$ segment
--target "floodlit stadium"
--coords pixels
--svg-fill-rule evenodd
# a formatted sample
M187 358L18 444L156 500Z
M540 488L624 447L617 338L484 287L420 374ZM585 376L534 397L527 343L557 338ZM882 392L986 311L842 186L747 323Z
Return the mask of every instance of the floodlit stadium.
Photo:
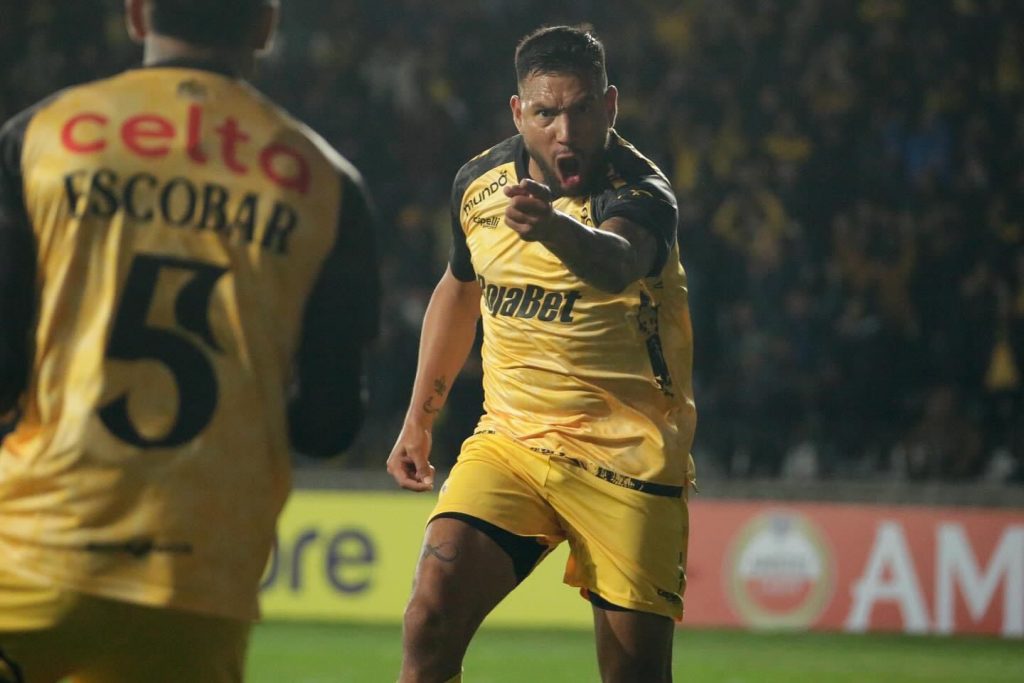
M46 344L104 348L96 357L119 368L87 430L156 458L222 425L221 410L237 413L219 442L265 456L259 435L280 436L284 455L269 484L246 468L228 488L183 476L195 496L215 501L201 531L224 547L250 536L217 537L218 524L239 515L246 495L286 498L259 585L259 619L248 640L246 682L394 682L402 671L404 618L418 561L458 556L424 542L424 530L449 480L472 505L475 491L451 472L466 439L510 434L516 419L481 415L488 406L537 406L541 421L598 384L589 376L572 385L509 377L522 365L571 376L559 353L576 351L627 385L612 323L549 338L600 310L591 291L609 292L608 307L639 293L640 307L623 315L645 364L643 394L624 390L590 423L566 419L512 440L601 490L678 499L689 520L683 619L672 631L672 680L718 683L1019 681L1024 664L1024 4L1008 0L712 0L613 2L606 0L280 0L277 30L248 80L286 115L239 90L228 114L209 74L174 85L189 107L154 110L155 92L122 88L124 111L44 104L66 89L140 68L144 52L128 35L123 0L0 0L0 123L41 104L44 114L0 132L0 249L22 222L33 229L37 266L0 254L0 326L29 325L14 350L40 356L21 380L0 341L0 593L0 683L20 683L12 594L46 578L22 544L31 504L3 505L37 484L14 484L37 441L66 445L67 429L39 438L39 415L75 412L69 396L83 371L54 361ZM562 542L485 618L464 659L469 683L599 681L594 622L614 582L600 553L570 557L570 547L592 542L574 530L510 535ZM658 191L578 149L537 165L534 147L494 147L516 134L524 77L513 67L517 41L536 28L564 24L592 29L605 45L608 82L617 88L612 147L664 183L678 203L674 230L647 243L630 228L666 214L634 208ZM46 189L68 200L75 221L108 212L117 231L133 221L171 224L191 241L219 232L253 253L252 280L289 253L302 265L283 269L281 292L221 304L230 266L207 267L190 254L136 257L110 329L70 339L58 327L74 307L106 310L97 297L31 314L17 306L17 286L46 306L45 288L66 278L112 282L95 257L53 275L69 244L58 211L39 208ZM510 172L530 173L532 162L556 190L543 205L595 234L596 220L652 264L617 288L575 289L542 279L497 284L485 266L506 258L532 277L537 251L591 286L574 264L581 254L532 235L498 210ZM335 392L306 396L298 413L247 413L273 382L228 387L219 358L236 350L223 340L242 327L238 366L278 379L292 371L309 383L351 365L303 363L333 346L303 343L305 297L344 316L316 329L361 355L363 418L339 418ZM425 317L439 281L454 275L462 288L479 286L483 321L458 373L416 380ZM416 409L430 417L435 479L422 493L401 490L384 465ZM245 596L221 607L185 592L106 588L53 579L85 594L239 620ZM679 481L658 479L632 442L686 432L695 418L694 479L681 452ZM196 550L184 540L141 537L86 542L84 551L129 562L167 553L169 565ZM63 172L48 180L41 150L51 143L73 162L128 149L133 170ZM305 241L313 221L374 226L375 236ZM245 303L256 300L288 321L245 329ZM662 617L678 609L677 586L651 585ZM592 173L610 180L606 195L572 193ZM558 101L536 116L588 115L586 106ZM679 330L666 331L665 316L682 300ZM257 355L288 339L271 369ZM302 392L291 377L274 410ZM170 416L147 425L140 416L153 407ZM165 312L147 308L176 287ZM503 391L518 392L520 403L494 401ZM648 596L625 591L631 611ZM325 168L343 179L324 190ZM692 378L678 372L692 349ZM483 375L500 364L504 384ZM676 282L683 298L660 298ZM256 510L272 521L272 501Z

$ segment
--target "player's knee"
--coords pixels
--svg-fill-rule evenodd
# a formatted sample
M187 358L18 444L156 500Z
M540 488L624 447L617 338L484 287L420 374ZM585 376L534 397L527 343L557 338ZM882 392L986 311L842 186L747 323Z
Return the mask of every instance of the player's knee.
M452 676L457 674L461 667L462 657L468 644L462 636L461 630L454 626L454 620L442 610L440 604L433 600L418 600L413 598L405 610L403 627L403 668L406 672L432 680L447 680Z
M445 635L445 627L448 622L444 617L443 611L437 601L421 598L414 596L407 606L403 618L404 635L407 642L414 645L443 640Z
M420 566L412 596L406 608L404 619L404 625L407 633L442 634L446 627L450 627L457 618L452 609L459 605L458 593L452 576L429 566Z
M448 659L454 657L461 659L474 630L470 616L466 611L457 608L457 601L443 600L433 595L414 596L405 609L403 624L403 635L406 651L413 655L419 653L428 658Z

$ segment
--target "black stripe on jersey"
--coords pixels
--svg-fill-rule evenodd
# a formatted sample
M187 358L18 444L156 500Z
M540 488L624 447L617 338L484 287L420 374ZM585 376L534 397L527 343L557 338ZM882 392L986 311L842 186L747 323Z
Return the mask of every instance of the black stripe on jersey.
M29 124L37 112L56 96L52 96L9 120L0 131L0 417L13 409L27 385L31 352L32 323L35 313L35 239L24 202L21 162L24 139Z
M659 318L658 307L647 294L640 292L640 305L636 319L640 332L645 339L645 343L654 378L656 383L663 394L670 397L674 396L671 374L665 357L659 329Z
M460 281L469 282L477 278L466 242L466 235L461 220L466 190L472 182L489 170L512 161L516 161L517 182L526 175L525 154L521 136L517 135L502 142L467 162L458 172L453 182L451 197L451 216L452 244L449 256L449 261L452 273Z
M125 554L138 559L154 554L189 555L193 554L194 548L192 544L186 541L172 542L157 542L154 538L142 537L120 542L97 542L87 543L83 548L84 552L107 554Z

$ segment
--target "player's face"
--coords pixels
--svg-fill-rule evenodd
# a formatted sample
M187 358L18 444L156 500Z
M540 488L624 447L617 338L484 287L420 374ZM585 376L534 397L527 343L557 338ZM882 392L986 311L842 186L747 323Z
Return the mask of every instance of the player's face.
M604 156L610 129L614 123L617 104L617 89L611 85L604 91L589 79L570 74L532 74L520 83L520 93L512 97L510 102L516 127L522 135L530 158L530 174L536 180L545 182L556 195L584 195L592 180L604 170Z

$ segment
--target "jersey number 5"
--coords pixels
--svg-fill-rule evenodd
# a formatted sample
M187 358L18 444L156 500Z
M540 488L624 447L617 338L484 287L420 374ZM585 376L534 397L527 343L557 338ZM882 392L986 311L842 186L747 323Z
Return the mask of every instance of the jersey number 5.
M201 348L200 343L215 351L221 351L212 333L208 313L213 289L227 269L202 262L140 254L133 260L106 352L106 358L124 361L152 360L163 364L171 373L177 386L178 408L174 423L162 437L148 437L140 433L129 416L127 391L100 408L99 415L106 428L121 440L141 448L179 447L191 440L209 424L218 401L218 385L213 366ZM160 274L164 269L185 271L192 274L174 300L174 320L180 330L155 327L146 322Z

